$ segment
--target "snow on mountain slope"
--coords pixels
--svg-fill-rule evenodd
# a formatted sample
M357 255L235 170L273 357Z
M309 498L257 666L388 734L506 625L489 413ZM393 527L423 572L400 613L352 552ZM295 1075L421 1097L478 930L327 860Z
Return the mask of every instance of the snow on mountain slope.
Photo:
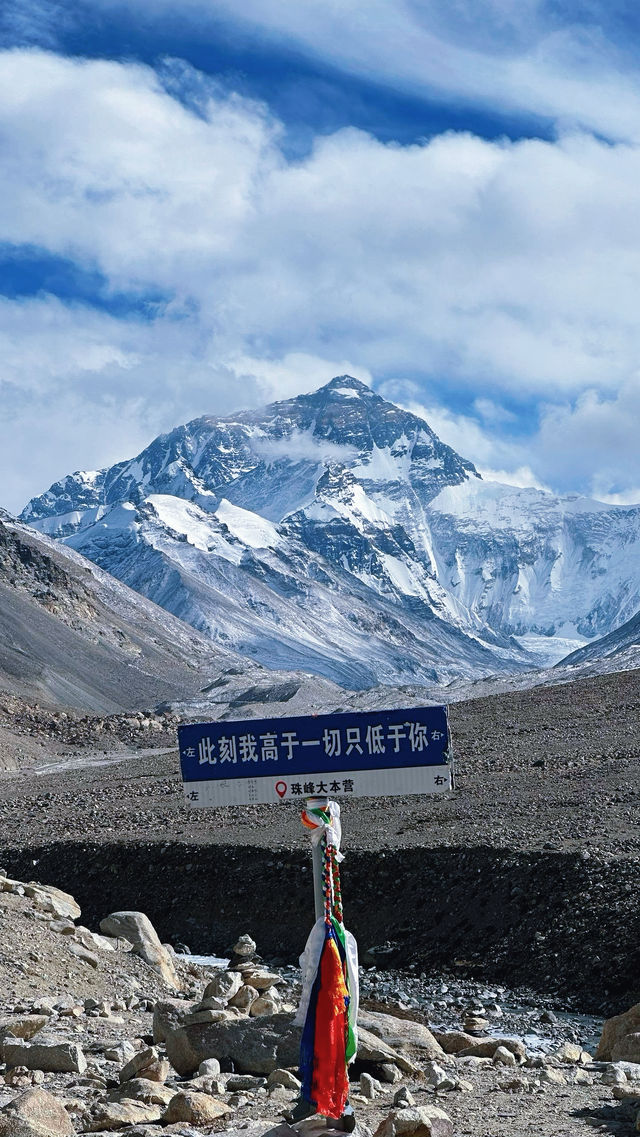
M158 438L138 456L104 471L70 475L28 504L22 517L38 529L62 539L220 643L228 643L270 666L301 667L355 686L478 675L554 663L572 649L618 627L640 607L640 506L616 507L483 481L473 466L440 441L425 421L385 401L356 379L341 375L315 392L222 419L205 415Z
M429 516L438 580L461 605L504 633L519 636L530 645L556 641L561 656L568 639L576 647L625 621L637 609L640 596L640 506L615 507L577 496L561 498L533 489L522 489L491 482L470 481L445 490L431 502Z
M102 566L108 564L113 573L222 646L236 650L276 669L305 669L356 689L380 682L392 683L470 675L500 666L500 659L517 668L523 654L506 641L492 636L490 647L439 619L424 598L407 609L397 601L402 594L390 587L373 592L370 583L363 583L348 570L313 552L309 547L249 511L224 504L216 514L207 513L195 504L167 495L151 495L139 505L114 506L96 521L64 542Z

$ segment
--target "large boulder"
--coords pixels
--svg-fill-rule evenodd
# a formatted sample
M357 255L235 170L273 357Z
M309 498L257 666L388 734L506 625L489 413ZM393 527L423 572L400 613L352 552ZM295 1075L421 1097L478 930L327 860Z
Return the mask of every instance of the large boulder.
M100 930L103 935L127 940L132 944L134 953L139 956L159 973L167 985L175 990L179 990L181 986L173 961L168 951L162 944L149 918L144 913L133 911L121 911L110 914L100 922Z
M597 1060L610 1061L624 1060L640 1062L640 1002L625 1012L606 1020L603 1026L601 1038L595 1056Z
M86 1058L79 1044L70 1042L44 1038L33 1044L22 1039L6 1040L3 1047L4 1060L8 1068L19 1066L25 1067L30 1070L38 1070L55 1073L74 1073L83 1074L87 1066Z
M289 1014L276 1014L258 1019L236 1018L214 1023L198 1023L167 1031L165 1039L167 1056L179 1075L188 1076L198 1070L200 1063L209 1058L231 1059L239 1072L267 1075L277 1068L298 1066L301 1029L293 1025L293 1016Z
M361 1010L358 1017L359 1026L381 1039L391 1047L418 1059L434 1060L444 1058L444 1051L431 1031L422 1023L412 1020L399 1018L390 1014L366 1010Z
M217 1022L194 1022L166 1030L164 1039L169 1060L180 1076L191 1076L205 1059L232 1060L236 1071L266 1076L276 1069L298 1067L301 1029L293 1024L293 1015L289 1013L278 1013L256 1019L240 1017ZM407 1073L415 1073L416 1065L407 1055L391 1047L382 1039L361 1027L358 1032L358 1058L362 1061L378 1065L392 1063Z
M35 1087L14 1099L0 1111L0 1137L73 1137L75 1130L68 1113L60 1101L41 1087Z
M197 1004L177 999L167 999L156 1002L153 1012L153 1042L157 1044L164 1042L169 1031L178 1029L184 1025Z

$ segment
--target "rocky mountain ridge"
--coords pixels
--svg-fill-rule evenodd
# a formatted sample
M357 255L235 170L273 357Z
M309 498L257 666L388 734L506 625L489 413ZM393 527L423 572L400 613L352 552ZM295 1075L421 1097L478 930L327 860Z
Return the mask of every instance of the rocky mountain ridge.
M425 421L387 402L353 377L339 376L314 393L221 419L205 416L159 437L136 458L102 471L70 475L28 504L21 517L35 528L61 539L216 642L273 667L306 669L354 688L411 682L441 683L550 665L578 647L619 627L640 608L640 506L619 507L484 481L472 465L440 441Z

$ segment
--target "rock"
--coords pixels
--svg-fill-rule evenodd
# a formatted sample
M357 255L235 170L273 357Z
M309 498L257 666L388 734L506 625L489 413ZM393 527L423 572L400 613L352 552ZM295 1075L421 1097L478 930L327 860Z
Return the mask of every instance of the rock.
M69 942L69 951L83 962L96 969L99 964L98 957L91 951L90 951L81 944L74 941Z
M203 996L203 1000L214 998L222 999L225 1003L231 1000L239 991L243 984L243 979L240 973L223 970L218 970L205 989Z
M252 969L250 970L243 970L242 977L243 982L250 985L259 991L266 991L275 985L283 983L282 977L276 973L267 971L266 969Z
M243 934L235 943L232 950L234 955L244 959L251 959L255 954L258 947L249 934Z
M2 1056L2 1047L5 1039L17 1038L27 1040L32 1038L48 1024L49 1016L44 1014L30 1014L22 1016L8 1016L0 1018L0 1060Z
M213 997L205 998L204 997L198 1005L194 1009L195 1012L206 1010L226 1010L226 1001L221 998Z
M628 1084L625 1086L614 1086L612 1092L614 1099L622 1101L635 1101L640 1103L640 1086Z
M163 1124L169 1124L177 1122L185 1122L197 1125L205 1125L229 1114L233 1111L223 1102L197 1091L186 1090L178 1092L172 1099L162 1118Z
M613 1064L602 1072L601 1079L602 1084L609 1085L627 1085L627 1076L625 1071Z
M458 1052L458 1058L469 1057L487 1057L492 1059L496 1051L500 1046L511 1051L518 1061L524 1061L526 1057L526 1050L523 1044L519 1040L487 1038L487 1039L476 1039L474 1045Z
M221 1095L226 1092L226 1085L222 1077L208 1076L199 1076L192 1079L189 1088L196 1090L215 1096ZM173 1092L175 1095L175 1086Z
M150 1047L133 1055L120 1072L119 1079L122 1084L132 1078L140 1078L155 1082L164 1082L169 1075L170 1069L168 1061L161 1059L157 1049Z
M40 1088L33 1088L13 1100L0 1111L0 1137L73 1137L75 1130L69 1115L61 1102L45 1090Z
M378 1037L394 1049L406 1053L420 1061L426 1059L436 1059L444 1057L443 1048L429 1029L421 1023L411 1020L398 1018L389 1014L361 1009L358 1019L359 1025ZM470 1043L475 1041L472 1037Z
M121 1102L105 1102L98 1105L92 1113L90 1118L85 1118L83 1125L84 1132L90 1132L115 1131L139 1124L160 1122L163 1116L163 1107L157 1104L149 1104L131 1099L127 1099Z
M237 1110L242 1108L248 1104L249 1100L246 1095L236 1092L229 1097L229 1104L233 1109Z
M238 1009L248 1011L259 996L257 989L248 984L243 984L235 995L229 1001L229 1005Z
M293 1073L285 1069L276 1069L269 1074L267 1080L267 1087L278 1085L282 1086L291 1091L298 1092L301 1088L302 1083Z
M538 1075L538 1080L542 1083L558 1085L566 1085L566 1077L561 1071L552 1067L546 1067L541 1069Z
M186 1076L193 1074L204 1060L210 1058L231 1059L239 1072L266 1075L279 1068L298 1066L301 1029L293 1025L293 1016L289 1014L277 1014L258 1019L234 1018L221 1022L188 1025L168 1032L165 1039L168 1058L179 1075Z
M418 1067L405 1054L395 1050L384 1041L363 1027L359 1027L358 1034L358 1049L357 1056L360 1061L373 1063L377 1065L393 1063L402 1071L409 1074L416 1074Z
M516 1066L517 1063L516 1058L512 1051L503 1046L499 1045L495 1050L492 1057L492 1061L494 1065L507 1066Z
M249 1011L250 1016L255 1017L270 1016L278 1013L281 1007L281 1001L274 987L261 995L251 1004Z
M378 1093L376 1085L380 1086L371 1075L363 1071L360 1076L359 1082L360 1086L360 1092L365 1099L369 1100L373 1100L377 1097Z
M567 1063L576 1064L581 1061L583 1052L582 1047L574 1043L566 1042L555 1052L554 1056L559 1060Z
M175 990L179 990L181 985L172 959L168 951L163 947L151 922L144 913L132 911L122 911L111 914L101 921L100 930L103 935L127 939L132 945L133 952L139 956L159 973L167 985Z
M266 1078L248 1074L233 1074L226 1080L226 1087L229 1092L244 1091L253 1091L266 1085Z
M13 1087L25 1088L31 1085L43 1084L44 1080L44 1072L37 1070L30 1070L23 1066L18 1066L7 1070L4 1076L4 1080L5 1084Z
M612 1048L612 1060L617 1061L640 1062L640 1031L627 1034L617 1041Z
M81 908L73 896L53 886L45 885L33 882L24 885L24 894L34 900L38 908L42 911L51 913L58 919L65 919L78 920L81 915Z
M428 1084L436 1090L449 1091L455 1089L457 1084L455 1078L450 1077L444 1069L436 1062L430 1061L426 1063L424 1070L424 1076Z
M574 1078L575 1084L582 1085L593 1085L593 1077L585 1070L580 1068L576 1068Z
M375 1132L374 1137L453 1137L454 1131L452 1121L444 1111L434 1106L429 1105L420 1107L407 1107L393 1110L381 1123Z
M455 1030L444 1032L434 1032L434 1037L442 1049L447 1054L457 1054L474 1046L478 1041L475 1037L460 1030Z
M221 1072L220 1062L214 1058L205 1060L201 1063L198 1069L198 1075L201 1076L218 1077Z
M194 1010L195 1004L175 999L166 999L155 1004L153 1014L153 1043L161 1043L165 1041L168 1031L178 1029L183 1026L190 1013Z
M198 1025L216 1023L227 1021L232 1017L224 1010L199 1010L187 1015L184 1021L184 1025Z
M409 1089L405 1086L401 1086L395 1093L393 1101L394 1106L403 1108L415 1106L415 1100Z
M394 1084L401 1080L401 1073L397 1066L391 1063L380 1063L378 1072L380 1080L390 1084Z
M615 1052L626 1036L640 1033L640 1002L622 1014L612 1017L604 1022L600 1040L595 1056L597 1060L616 1060ZM629 1059L633 1061L640 1061L640 1050L637 1057Z
M6 1067L22 1066L47 1072L83 1074L87 1066L87 1062L81 1047L75 1043L44 1039L36 1043L31 1043L21 1040L5 1041L3 1049Z
M151 1081L145 1078L135 1078L127 1081L109 1091L107 1097L110 1102L122 1102L128 1100L135 1100L150 1104L159 1105L166 1108L176 1092L175 1087L168 1087L163 1084Z

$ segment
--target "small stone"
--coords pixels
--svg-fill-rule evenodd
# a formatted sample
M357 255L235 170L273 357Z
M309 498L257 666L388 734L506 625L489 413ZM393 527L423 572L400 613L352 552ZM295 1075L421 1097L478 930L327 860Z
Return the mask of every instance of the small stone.
M242 976L237 972L233 972L224 970L220 970L212 978L205 989L203 996L203 1000L211 998L215 998L223 1000L223 1004L232 999L239 991L243 984Z
M244 983L250 985L259 991L265 992L275 985L283 982L282 976L274 972L270 972L264 969L254 969L256 970L244 971L242 977Z
M398 1067L391 1063L382 1063L379 1068L380 1080L390 1084L394 1084L401 1080L402 1075Z
M437 1062L426 1062L424 1069L424 1075L427 1083L436 1090L450 1090L455 1088L455 1079L451 1078L443 1068Z
M401 1086L396 1092L393 1099L394 1106L403 1107L413 1107L415 1104L415 1100L409 1089L405 1086Z
M161 1059L158 1051L153 1046L133 1055L120 1072L119 1079L121 1083L133 1078L142 1078L156 1082L164 1082L169 1075L170 1067L168 1061Z
M163 1115L162 1120L165 1125L173 1123L186 1122L195 1125L203 1125L227 1115L231 1112L230 1108L223 1102L197 1091L185 1090L175 1094Z
M551 1067L550 1066L539 1071L538 1078L541 1083L559 1085L566 1085L566 1080L565 1076L561 1071Z
M235 943L232 950L235 955L244 958L251 958L256 952L257 946L249 934L243 934Z
M437 1107L429 1105L421 1107L410 1107L393 1110L381 1123L375 1132L374 1137L453 1137L454 1132L453 1123L447 1114Z
M163 1084L151 1081L145 1078L135 1078L127 1081L109 1091L108 1100L112 1102L122 1102L128 1100L134 1100L149 1104L160 1105L165 1109L175 1095L175 1087L168 1087Z
M281 1001L275 989L271 988L263 994L258 997L251 1005L249 1013L251 1017L255 1017L268 1016L276 1014L281 1010Z
M198 1075L202 1076L217 1077L221 1074L221 1068L219 1060L215 1058L210 1058L201 1062L198 1071Z
M91 1117L83 1119L83 1132L99 1132L126 1129L127 1127L146 1123L156 1123L160 1121L163 1115L163 1106L156 1104L149 1104L131 1099L127 1099L120 1102L102 1102L92 1112Z
M76 957L96 970L99 965L98 957L92 952L80 944L73 941L69 943L69 951Z
M257 989L249 984L243 984L236 993L229 1001L229 1005L237 1008L241 1010L249 1011L252 1005L259 998L259 993Z
M276 1069L269 1074L266 1081L268 1086L282 1086L291 1091L298 1092L301 1088L302 1083L293 1073L285 1069Z
M365 1099L369 1100L374 1100L377 1096L376 1082L372 1076L368 1073L364 1072L361 1073L359 1082L360 1086L360 1092Z
M570 1042L565 1042L555 1053L555 1057L559 1060L567 1063L576 1064L581 1060L582 1050L581 1046Z
M267 1084L267 1078L246 1074L232 1074L226 1081L227 1090L231 1092L238 1091L253 1091Z
M516 1057L510 1050L503 1046L498 1046L493 1055L492 1059L493 1065L508 1066L516 1066L517 1064Z
M240 1109L249 1104L249 1100L246 1095L236 1092L231 1095L229 1099L229 1105L235 1109Z

